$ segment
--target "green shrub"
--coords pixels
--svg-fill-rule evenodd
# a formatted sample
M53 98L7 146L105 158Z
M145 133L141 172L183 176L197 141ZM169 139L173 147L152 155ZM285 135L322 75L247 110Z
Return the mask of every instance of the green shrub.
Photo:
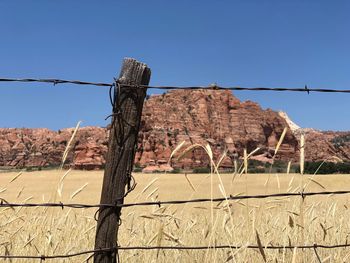
M273 166L279 168L283 168L287 167L287 162L280 160L275 160Z
M320 161L316 162L305 162L304 169L304 173L307 174L314 174L317 170L317 174L350 174L350 163L341 163L323 162ZM299 167L295 169L297 173L300 173L300 169Z
M142 168L140 167L136 167L136 166L132 169L134 170L132 171L137 173L138 172L142 172Z
M336 148L338 148L345 145L345 144L350 142L350 134L348 134L344 135L338 136L332 139L331 141Z
M182 172L181 169L177 168L174 168L174 170L168 173L174 174L178 174Z
M211 171L209 167L197 167L199 168L194 168L193 171L193 173L210 173Z
M248 173L265 173L265 169L263 168L253 168L249 169L248 167Z

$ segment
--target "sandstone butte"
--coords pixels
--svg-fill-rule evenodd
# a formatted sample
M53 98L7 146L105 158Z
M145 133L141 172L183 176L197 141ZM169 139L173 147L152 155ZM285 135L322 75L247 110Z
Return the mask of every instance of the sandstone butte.
M290 120L286 114L277 112L270 109L263 110L257 103L250 101L241 102L230 91L198 90L187 91L181 90L175 90L161 95L152 95L145 101L135 160L135 164L140 167L146 172L159 171L170 171L174 168L185 168L204 167L208 165L208 157L202 149L196 149L190 152L179 162L175 157L169 162L169 157L176 146L185 141L183 149L192 144L210 145L216 160L227 149L227 156L223 163L223 167L232 167L234 159L242 157L244 149L250 152L258 147L262 148L251 158L265 162L271 162L275 147L285 127L289 129L275 159L297 162L299 157L299 138L301 133L305 133L306 143L306 160L316 161L331 160L350 160L350 132L323 132L310 129L301 129ZM73 128L54 131L47 129L3 128L0 131L0 167L5 168L42 167L59 166L64 152L73 132ZM82 127L78 132L70 148L66 164L76 169L99 169L104 167L108 141L108 129L99 127Z

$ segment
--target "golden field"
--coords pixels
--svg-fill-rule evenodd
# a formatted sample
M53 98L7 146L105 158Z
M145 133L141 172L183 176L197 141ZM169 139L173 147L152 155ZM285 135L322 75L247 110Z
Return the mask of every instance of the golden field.
M194 204L123 208L119 237L119 246L201 246L227 244L243 246L239 248L194 251L188 250L151 251L137 250L120 251L121 262L264 262L263 253L267 262L328 262L350 262L350 250L345 248L329 249L317 249L317 256L313 249L296 249L264 250L244 248L248 245L257 245L257 235L263 245L283 245L322 244L329 245L346 243L350 232L349 195L321 196L308 197L302 202L301 197L233 201L218 203L198 203ZM221 174L224 190L217 175L188 174L186 179L185 174L141 174L134 174L137 184L136 189L127 196L125 203L158 200L183 200L195 198L223 197L223 195L249 195L284 192L298 192L301 186L306 187L305 191L344 190L350 189L350 175L317 175L313 177L294 174L252 174L244 175ZM93 217L96 209L26 208L0 208L0 255L45 255L64 254L93 249L96 222ZM16 173L0 173L0 197L11 203L57 202L94 204L99 203L103 171L72 171L56 170L48 171ZM68 259L50 260L54 262L85 262L89 255L84 255ZM11 262L38 262L38 260L22 260L12 260Z

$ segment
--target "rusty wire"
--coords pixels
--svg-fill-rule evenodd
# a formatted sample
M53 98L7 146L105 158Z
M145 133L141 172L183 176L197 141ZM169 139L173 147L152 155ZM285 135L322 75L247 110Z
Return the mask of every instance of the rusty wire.
M230 244L228 245L203 246L146 246L139 246L121 247L117 247L118 250L155 250L159 249L166 250L196 250L217 249L237 249L244 248L255 249L259 249L259 245L246 245L248 246L240 245L236 245ZM330 249L339 248L350 247L350 244L327 245L318 244L315 244L311 245L294 245L296 246L290 245L286 246L278 245L277 246L269 245L266 246L262 245L263 249L295 249L293 248L302 249L310 249L317 248Z
M185 200L154 201L146 202L131 203L119 204L90 204L68 203L26 203L22 204L18 203L9 203L4 199L0 198L0 207L58 207L63 209L64 207L80 209L83 208L109 208L122 207L145 206L159 206L173 204L199 203L208 202L222 202L226 200L232 200L255 199L261 199L281 197L292 197L299 196L303 198L310 196L325 195L335 195L350 194L350 190L345 190L343 191L334 191L312 192L280 193L270 194L256 195L228 196L225 198L204 198Z
M40 255L34 256L36 255L0 255L0 258L5 259L37 259L43 261L47 260L48 259L69 258L87 254L93 254L110 253L116 250L116 247L112 248L108 248L91 250L90 250L73 253L61 255Z
M129 246L125 247L121 246L108 248L99 249L83 251L79 252L61 255L0 255L0 259L35 259L43 261L52 259L65 258L69 258L83 255L88 254L92 254L92 255L104 253L110 253L114 252L118 250L125 250L123 251L132 250L203 250L214 249L212 250L221 249L239 249L243 248L252 249L260 249L259 245L243 245L223 244L225 245L205 246ZM343 248L350 247L350 244L346 244L328 245L319 244L305 245L289 245L285 246L279 245L274 246L272 245L262 246L263 249L271 250L292 249L318 249L316 248L324 249L328 249Z

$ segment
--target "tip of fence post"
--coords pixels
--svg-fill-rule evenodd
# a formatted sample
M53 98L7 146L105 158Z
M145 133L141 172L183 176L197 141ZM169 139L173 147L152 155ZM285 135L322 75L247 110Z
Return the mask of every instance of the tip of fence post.
M132 63L136 63L140 64L146 68L148 68L147 64L143 62L141 62L138 60L134 58L128 57L124 57L122 61L123 63L125 62Z
M125 84L135 84L134 81L130 81L129 77L132 75L136 72L137 72L142 75L135 75L134 78L139 79L139 85L144 85L149 83L151 74L151 71L147 64L139 61L134 58L126 57L125 57L122 62L122 66L119 78L118 79L120 83Z

